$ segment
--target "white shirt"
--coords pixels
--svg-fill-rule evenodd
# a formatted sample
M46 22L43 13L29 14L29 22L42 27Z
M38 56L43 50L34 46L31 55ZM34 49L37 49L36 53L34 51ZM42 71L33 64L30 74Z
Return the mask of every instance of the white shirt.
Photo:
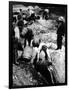
M14 29L15 34L15 38L18 38L19 40L20 36L19 28L16 26Z

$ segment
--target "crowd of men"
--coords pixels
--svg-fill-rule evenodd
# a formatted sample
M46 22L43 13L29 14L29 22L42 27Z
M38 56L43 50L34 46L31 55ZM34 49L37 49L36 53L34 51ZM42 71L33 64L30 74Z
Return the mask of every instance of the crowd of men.
M20 13L16 16L18 17L13 17L13 27L14 33L15 43L13 43L17 45L15 45L15 49L17 53L17 58L14 62L17 64L23 63L24 62L33 64L33 67L37 69L36 70L42 73L46 78L46 80L49 75L50 77L50 78L54 78L52 77L54 76L50 75L49 71L50 71L54 68L51 68L52 64L49 53L48 48L45 43L40 40L39 38L35 37L33 32L32 29L30 29L26 26L30 25L40 19L40 17L38 14L37 16L35 12L28 9L29 13L29 15L27 15L24 13L23 13L22 9L20 9ZM57 22L59 23L58 29L57 32L57 49L55 50L61 49L62 45L62 36L66 33L64 32L65 30L64 23L65 23L64 19L61 15L61 17L59 17ZM49 16L49 9L44 9L42 12L42 18L46 20L48 20ZM48 83L52 84L54 83L53 79L51 80L53 81L50 81L51 79L48 79ZM48 71L47 72L47 73L44 72Z

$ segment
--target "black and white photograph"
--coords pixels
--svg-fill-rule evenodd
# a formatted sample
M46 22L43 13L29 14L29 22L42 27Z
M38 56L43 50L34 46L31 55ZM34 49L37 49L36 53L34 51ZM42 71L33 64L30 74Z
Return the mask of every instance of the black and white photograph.
M23 2L9 1L9 88L18 88L37 87L43 87L58 86L67 85L67 5L61 4L39 3L27 2Z

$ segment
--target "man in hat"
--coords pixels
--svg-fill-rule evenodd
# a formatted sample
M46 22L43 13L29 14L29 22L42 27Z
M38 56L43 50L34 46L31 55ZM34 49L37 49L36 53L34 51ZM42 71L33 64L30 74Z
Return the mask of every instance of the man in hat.
M65 31L65 21L64 17L60 16L58 19L59 27L58 25L57 36L57 49L55 50L61 49L62 45L62 41Z

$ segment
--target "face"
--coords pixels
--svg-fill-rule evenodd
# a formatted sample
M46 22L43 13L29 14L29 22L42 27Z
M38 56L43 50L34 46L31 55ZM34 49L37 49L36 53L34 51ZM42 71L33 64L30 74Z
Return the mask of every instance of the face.
M45 60L45 54L43 50L42 50L39 55L40 61L42 64Z

